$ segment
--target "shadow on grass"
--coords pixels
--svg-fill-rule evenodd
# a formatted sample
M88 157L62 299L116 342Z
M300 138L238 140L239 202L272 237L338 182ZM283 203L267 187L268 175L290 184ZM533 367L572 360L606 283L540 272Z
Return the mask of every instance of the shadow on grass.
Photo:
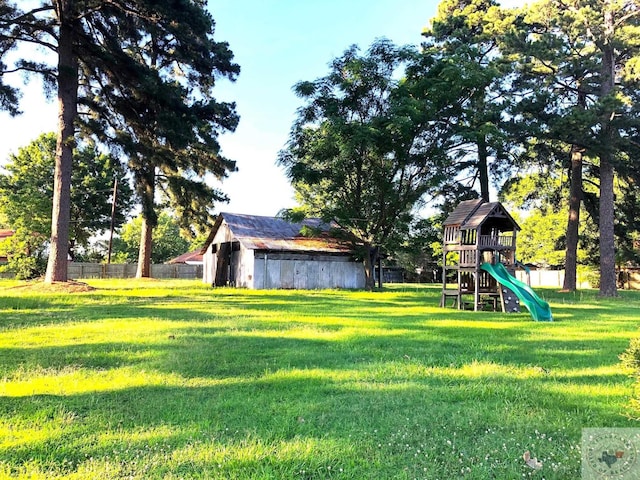
M363 446L389 436L397 429L410 424L407 435L414 436L420 430L420 443L443 442L443 433L433 425L447 425L464 438L478 438L488 427L519 431L531 420L531 430L555 423L560 424L570 417L575 425L586 424L594 417L608 426L626 424L611 410L607 393L586 395L562 391L562 383L553 378L525 379L502 377L467 379L454 375L430 375L407 378L391 377L374 379L317 377L313 372L290 374L283 372L278 376L268 375L233 385L198 387L149 386L73 395L31 395L23 397L0 397L0 413L2 418L23 429L45 429L47 435L36 435L21 442L5 442L0 449L0 460L16 466L35 461L64 470L72 471L89 458L132 462L164 451L170 459L171 452L189 445L204 445L223 456L235 447L246 446L248 441L264 444L294 441L304 443L305 439L322 439L345 447L356 441ZM197 468L206 470L215 468L217 461L210 458ZM388 458L391 470L398 467L399 458ZM622 377L614 374L610 381L622 381ZM573 379L591 382L593 378ZM323 451L313 456L322 459Z
M426 366L457 366L477 360L517 366L538 365L547 368L583 368L595 365L612 365L618 362L617 356L628 347L628 339L621 335L606 337L594 334L570 339L554 335L554 328L561 328L561 324L544 324L532 322L517 316L494 313L445 312L424 316L417 314L375 319L375 331L367 327L368 317L359 315L357 306L343 306L329 325L321 321L314 326L315 339L300 339L295 329L300 321L299 316L261 319L256 313L240 318L235 311L226 316L224 306L219 314L195 309L177 308L168 304L162 307L142 305L110 305L97 312L90 306L77 306L73 315L57 326L64 328L65 322L86 318L91 315L105 323L100 332L101 337L109 337L109 320L129 318L134 326L136 316L167 322L180 321L175 326L165 325L154 330L154 340L138 343L136 338L115 337L113 341L85 341L81 338L62 346L0 347L0 372L8 375L27 366L58 369L68 365L91 369L109 368L146 362L161 371L174 372L186 377L210 377L214 378L244 375L257 376L268 370L283 368L316 368L347 369L359 364L410 358L421 362ZM301 330L301 335L310 335L306 330ZM135 332L144 336L148 332Z
M0 329L19 328L30 325L145 317L150 316L169 321L190 321L197 322L228 318L240 322L251 316L270 321L266 328L272 328L274 322L290 323L299 320L309 321L327 315L334 317L333 329L340 326L339 319L344 319L346 323L354 321L370 321L391 327L400 325L404 328L423 328L422 322L426 320L448 320L518 322L531 321L528 313L512 315L495 312L470 312L438 308L440 291L435 286L404 290L392 290L392 299L383 293L324 291L253 291L238 289L220 289L198 290L195 295L183 295L173 292L168 296L114 296L109 289L97 290L78 299L72 295L10 296L0 297L0 309L4 312L0 321ZM585 303L575 294L561 294L550 292L551 300L564 303L552 304L553 315L558 321L588 320L611 311L611 302ZM415 312L424 308L424 314ZM621 307L617 301L614 306Z
M103 370L125 366L130 366L149 361L149 353L158 352L156 348L151 349L145 345L123 342L85 343L80 343L64 346L51 346L32 348L16 348L0 347L0 371L6 377L10 377L17 372L22 373L32 371L41 372L49 370L50 374L69 367L74 369Z
M136 339L85 343L79 342L60 346L0 347L0 372L9 377L26 369L61 369L67 366L90 369L103 369L144 364L160 371L178 374L186 378L198 377L221 378L240 376L256 377L267 371L287 368L304 369L323 368L341 370L383 361L404 361L408 359L419 362L426 367L456 367L475 361L482 361L515 366L535 365L549 369L575 369L618 364L618 355L629 345L625 337L601 338L597 337L572 339L556 338L546 335L537 340L527 328L520 325L505 329L474 328L467 323L463 326L449 325L406 329L400 332L382 330L368 336L366 330L329 334L324 338L302 339L285 330L242 329L186 325L155 332L158 337L165 331L163 340L138 343Z
M0 371L8 384L15 375L28 382L29 371L47 375L55 383L57 373L67 368L79 370L85 384L83 394L0 396L0 416L7 427L0 451L0 461L19 466L35 460L63 472L72 471L92 457L127 464L136 462L136 455L171 461L173 451L204 444L214 453L192 461L197 471L210 471L231 448L245 448L248 443L277 445L289 441L330 441L347 449L356 441L362 449L374 450L379 442L403 428L416 443L439 444L453 427L472 449L489 426L519 432L558 425L570 425L568 434L576 442L581 426L627 426L622 414L624 388L609 388L631 383L623 373L597 374L588 372L615 366L628 343L627 335L637 328L637 320L622 321L614 335L591 335L598 325L593 319L609 313L613 304L551 303L558 323L535 323L525 314L513 316L494 312L464 312L437 308L439 290L394 292L391 298L362 293L318 292L250 293L230 290L165 297L110 297L109 293L92 292L85 304L68 299L8 299L13 306L0 305L4 312L0 324L4 334L19 336L21 326L46 326L63 332L69 323L102 322L91 342L79 338L75 344L0 348ZM97 373L129 367L131 372L154 372L153 381L163 378L166 384L92 391L91 376ZM111 329L111 322L137 318L164 323L129 338ZM405 455L385 455L384 449L380 459L389 473L403 471ZM300 451L298 463L326 463L331 454L324 451L314 455ZM387 478L363 456L361 468L372 473L359 478ZM269 460L276 472L293 468L288 458ZM265 467L264 460L257 456L245 460L247 468ZM182 468L155 463L156 478L162 477L162 468Z

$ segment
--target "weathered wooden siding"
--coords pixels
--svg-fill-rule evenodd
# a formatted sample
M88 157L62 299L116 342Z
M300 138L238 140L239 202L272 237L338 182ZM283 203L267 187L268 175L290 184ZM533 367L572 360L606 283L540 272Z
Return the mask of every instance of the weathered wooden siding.
M244 288L254 288L255 275L254 274L254 252L245 248L242 244L238 252L234 252L237 256L234 258L236 270L236 286Z
M253 288L253 251L247 249L240 245L240 250L231 252L231 274L230 285L245 288ZM213 284L216 277L217 261L216 253L211 252L216 245L212 243L208 248L206 252L203 256L203 283Z
M203 255L203 276L202 278L203 282L211 285L215 277L215 258L212 252L214 245L213 243L208 246L206 251Z
M307 289L346 288L353 289L364 288L365 282L363 267L361 263L352 261L349 257L343 256L256 252L255 259L253 288L260 289Z

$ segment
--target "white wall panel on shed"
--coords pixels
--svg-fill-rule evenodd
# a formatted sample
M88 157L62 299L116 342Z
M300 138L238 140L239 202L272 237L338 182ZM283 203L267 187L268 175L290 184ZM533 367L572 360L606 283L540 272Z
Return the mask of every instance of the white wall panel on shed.
M241 262L244 269L248 267L250 259L253 266L253 281L249 282L245 280L237 282L238 286L261 289L315 289L338 288L364 288L364 275L361 263L350 261L347 257L300 254L258 253L249 259L250 251L246 251L247 258ZM247 279L248 275L243 274L237 278Z
M295 260L282 260L281 269L281 288L286 289L294 289Z
M294 269L294 288L299 289L307 289L308 282L307 281L307 261L296 261Z
M267 282L265 288L272 289L276 288L277 289L281 288L281 260L273 260L266 258L265 277Z
M321 261L310 261L306 261L307 275L307 289L314 289L323 288L319 280L319 274ZM321 263L327 263L326 261Z

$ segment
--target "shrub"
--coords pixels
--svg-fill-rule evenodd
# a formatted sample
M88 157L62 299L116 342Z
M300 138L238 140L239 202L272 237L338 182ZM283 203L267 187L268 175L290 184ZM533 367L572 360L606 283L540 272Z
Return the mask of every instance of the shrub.
M630 345L625 352L623 352L620 356L623 366L635 369L634 370L634 375L640 378L640 338L635 338L631 340Z
M3 271L7 271L15 273L15 277L20 280L31 279L41 276L46 270L46 263L45 250L46 240L40 235L30 233L23 228L17 228L14 235L0 242L0 252L7 256L7 265L3 266Z
M600 275L598 269L588 266L578 266L577 275L577 279L579 283L587 282L591 288L598 289L600 286Z
M623 366L633 369L633 375L636 379L635 385L633 391L632 398L630 402L630 409L635 410L636 412L640 411L640 338L635 338L630 341L630 344L626 351L620 355L620 359Z

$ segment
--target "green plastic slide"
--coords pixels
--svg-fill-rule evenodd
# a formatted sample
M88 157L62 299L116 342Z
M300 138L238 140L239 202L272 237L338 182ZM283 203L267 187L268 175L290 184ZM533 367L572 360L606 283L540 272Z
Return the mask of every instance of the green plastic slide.
M517 279L508 272L502 263L497 263L493 265L489 263L485 263L481 265L481 269L487 271L497 282L513 291L520 301L529 311L533 319L537 321L552 321L553 319L549 304L543 300L526 284Z

